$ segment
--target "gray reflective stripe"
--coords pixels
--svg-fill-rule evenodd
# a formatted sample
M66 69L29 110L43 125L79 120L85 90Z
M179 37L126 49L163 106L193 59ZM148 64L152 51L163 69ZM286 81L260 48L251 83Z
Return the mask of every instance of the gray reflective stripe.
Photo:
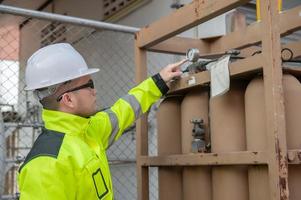
M131 106L135 114L135 119L137 119L142 113L141 107L139 102L138 101L135 96L128 94L126 96L122 97L122 99L128 102Z
M117 117L115 113L110 109L103 111L106 112L109 116L109 118L111 123L112 129L111 134L109 138L108 149L114 142L114 140L119 130L118 118Z

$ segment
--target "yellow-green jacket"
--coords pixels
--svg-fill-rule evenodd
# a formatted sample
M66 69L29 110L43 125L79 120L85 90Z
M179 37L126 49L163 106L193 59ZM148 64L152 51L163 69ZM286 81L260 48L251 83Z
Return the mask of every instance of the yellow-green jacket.
M18 180L21 200L108 200L113 199L113 190L109 167L105 152L108 147L121 136L124 130L129 126L142 114L148 111L151 105L161 97L161 95L167 92L168 88L162 79L159 74L147 79L137 86L130 90L126 96L118 100L110 109L97 113L93 116L86 118L62 112L48 110L44 110L42 115L45 125L45 127L35 142L33 147L19 170Z

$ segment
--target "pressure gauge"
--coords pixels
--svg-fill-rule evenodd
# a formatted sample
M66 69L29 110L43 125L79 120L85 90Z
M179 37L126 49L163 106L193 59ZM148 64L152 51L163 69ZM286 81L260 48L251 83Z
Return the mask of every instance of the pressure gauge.
M186 54L186 58L191 62L195 62L198 61L199 57L199 50L195 48L190 48L192 49L188 49Z

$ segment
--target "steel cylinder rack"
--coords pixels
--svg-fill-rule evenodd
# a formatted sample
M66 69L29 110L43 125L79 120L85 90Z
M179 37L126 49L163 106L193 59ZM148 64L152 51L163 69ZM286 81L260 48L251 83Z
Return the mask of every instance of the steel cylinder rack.
M143 116L137 123L137 172L138 200L149 200L149 186L148 173L149 167L158 167L159 191L159 198L163 200L167 199L244 200L271 199L276 200L301 199L301 193L298 189L301 178L301 138L298 132L301 130L300 115L301 86L299 80L301 76L301 69L291 68L281 61L281 53L285 48L294 51L293 57L301 57L301 41L281 45L280 38L294 31L301 29L301 6L278 13L278 1L270 0L260 2L261 21L236 30L221 37L208 41L180 37L175 35L237 7L246 4L248 0L196 0L171 14L144 28L136 35L135 49L136 59L136 78L137 82L144 80L147 74L146 57L146 51L152 51L165 53L184 54L188 48L199 48L200 57L215 57L233 49L239 49L243 58L232 62L229 66L231 79L230 90L224 95L212 98L209 97L210 76L208 70L191 74L187 77L182 78L173 84L169 93L162 103L157 114L158 122L158 156L148 156L147 116Z

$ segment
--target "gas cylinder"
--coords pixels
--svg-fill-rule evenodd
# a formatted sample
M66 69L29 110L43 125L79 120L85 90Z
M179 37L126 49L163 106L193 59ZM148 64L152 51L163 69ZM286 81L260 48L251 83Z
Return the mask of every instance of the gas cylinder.
M223 95L214 97L210 99L210 108L209 106L210 113L211 141L212 153L222 153L242 151L246 151L245 120L245 115L244 96L246 85L245 81L233 80L229 91ZM248 190L247 167L243 166L214 166L212 169L212 190L213 200L248 200Z
M164 99L160 105L157 114L158 140L158 156L170 155L175 154L181 154L181 104L182 96L171 96ZM182 200L182 167L169 167L159 167L158 172L158 184L159 200L169 200L171 199L176 200Z
M182 154L197 153L206 153L206 146L209 142L208 110L209 104L209 100L208 93L205 89L197 88L187 93L182 102L181 107L181 119L182 149ZM211 172L210 167L206 166L195 166L191 167L183 167L183 199L196 200L202 199L203 200L211 200ZM198 137L199 136L196 134L203 135Z
M283 77L284 94L285 112L286 121L287 145L288 150L301 149L301 139L300 135L301 125L300 121L301 117L301 108L300 104L301 100L301 85L299 81L293 76L286 73ZM301 182L301 169L300 165L289 165L288 172L288 178L289 190L290 194L289 196L290 200L301 200L301 192L300 188Z
M245 110L247 147L247 150L252 151L265 151L267 144L265 112L264 91L264 87L262 77L257 77L250 82L247 87L245 94ZM249 200L263 200L270 199L268 172L268 166L249 166L248 174L249 182Z
M257 77L251 81L247 88L245 98L246 104L246 122L247 144L248 150L261 151L266 150L266 129L264 89L264 83L262 77ZM293 76L288 74L283 74L283 81L284 99L285 109L286 131L287 146L288 150L293 149L301 149L301 137L299 136L301 128L301 123L298 121L301 116L301 107L297 105L301 102L301 86L299 81ZM250 167L249 174L250 200L265 199L269 199L268 171L267 167L259 166L261 167ZM288 172L288 182L290 193L290 199L293 200L301 199L301 192L299 188L301 181L301 169L300 165L289 165Z

